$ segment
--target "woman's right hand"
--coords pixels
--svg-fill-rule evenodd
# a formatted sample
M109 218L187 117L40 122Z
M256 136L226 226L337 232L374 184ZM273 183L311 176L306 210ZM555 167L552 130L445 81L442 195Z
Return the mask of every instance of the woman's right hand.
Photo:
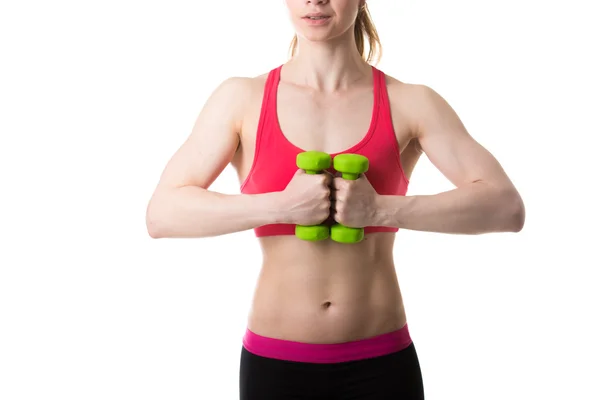
M307 174L304 170L298 169L286 187L281 193L282 197L282 208L284 223L303 225L315 225L323 223L330 216L331 200L331 191L332 175L326 171L320 174Z

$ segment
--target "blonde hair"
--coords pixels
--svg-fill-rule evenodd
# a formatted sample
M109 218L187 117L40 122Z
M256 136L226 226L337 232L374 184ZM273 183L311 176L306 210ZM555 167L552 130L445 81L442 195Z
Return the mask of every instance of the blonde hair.
M370 14L366 2L360 8L355 21L354 30L354 35L357 48L359 52L367 63L377 63L381 58L382 48L379 36ZM290 58L294 56L298 50L298 38L296 34L292 40L289 51ZM368 50L365 46L365 37L369 43Z

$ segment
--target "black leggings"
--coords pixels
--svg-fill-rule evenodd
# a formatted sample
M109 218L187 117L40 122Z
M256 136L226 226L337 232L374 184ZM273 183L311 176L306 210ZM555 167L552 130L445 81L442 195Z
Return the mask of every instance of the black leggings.
M305 363L280 360L262 357L251 353L242 347L240 367L240 400L403 400L424 400L424 392L421 371L414 343L408 347L392 354L369 359L329 364Z

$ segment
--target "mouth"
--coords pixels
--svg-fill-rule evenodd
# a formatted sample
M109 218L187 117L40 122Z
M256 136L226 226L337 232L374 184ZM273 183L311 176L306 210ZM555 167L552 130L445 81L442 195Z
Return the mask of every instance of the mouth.
M312 20L316 21L329 19L330 17L331 16L321 13L311 13L304 16L303 19Z

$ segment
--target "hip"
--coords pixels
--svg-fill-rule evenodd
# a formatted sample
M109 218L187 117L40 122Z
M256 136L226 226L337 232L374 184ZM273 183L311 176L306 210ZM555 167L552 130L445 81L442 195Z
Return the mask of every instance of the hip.
M268 398L331 399L343 400L347 399L398 398L409 400L423 400L423 385L420 367L415 347L406 325L400 329L386 334L351 342L325 345L281 341L258 337L250 331L246 334L240 362L240 394L242 400L264 399Z

